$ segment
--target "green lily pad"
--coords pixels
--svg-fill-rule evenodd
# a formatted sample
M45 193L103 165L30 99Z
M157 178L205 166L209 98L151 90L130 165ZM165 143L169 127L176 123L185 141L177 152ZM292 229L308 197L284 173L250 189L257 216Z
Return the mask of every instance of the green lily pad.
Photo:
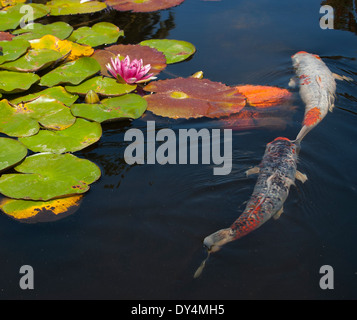
M4 10L0 11L0 31L4 31L8 30L15 29L20 25L26 15L27 11L25 6L31 7L33 14L32 19L35 20L45 16L49 13L49 9L45 5L41 4L31 3L25 4L27 5L22 4L18 4L14 6L9 8L8 10Z
M31 118L26 114L21 113L17 113L15 108L10 105L8 101L5 99L0 101L0 132L1 132L9 136L15 137L19 137L30 136L35 134L39 131L40 127L38 121Z
M91 27L82 27L78 29L73 32L68 40L87 45L94 47L99 46L105 44L110 44L114 43L118 40L119 36L123 36L124 32L120 30L117 26L111 23L105 22L101 22L96 24Z
M17 221L28 223L54 222L66 217L76 212L80 206L84 196L85 195L81 194L73 196L57 199L46 201L21 200L15 199L5 198L0 201L0 209L7 215Z
M30 47L30 43L28 41L21 39L14 39L10 41L0 41L0 46L2 49L2 55L0 55L0 65L6 62L13 61L17 59L26 53L28 48Z
M68 38L71 34L74 28L68 24L64 22L55 22L51 24L32 23L28 24L23 28L13 31L12 34L17 35L16 39L32 40L41 38L46 35L49 34L54 36L61 40Z
M75 104L71 106L72 115L101 123L107 121L112 121L122 119L139 119L146 110L147 104L146 100L140 96L136 94L128 94L121 96L102 100L100 104Z
M41 49L39 50L30 50L24 55L18 59L14 61L8 62L1 65L0 68L13 71L26 72L36 72L49 66L58 60L62 58L62 54L54 50L48 49Z
M52 199L57 198L84 193L89 190L91 184L100 178L101 172L98 166L88 160L78 158L71 154L58 154L40 153L28 157L18 166L13 169L20 173L10 174L3 174L0 179L0 193L10 198L47 201Z
M12 93L16 93L27 90L34 84L39 81L40 77L33 73L27 73L7 71L0 71L0 93L6 93L10 94Z
M8 138L0 138L0 172L1 172L7 169L12 166L17 164L24 159L27 155L27 148L21 143L16 140Z
M105 0L106 4L118 11L122 11L145 12L150 12L157 11L170 8L180 4L185 0L169 0L171 1L165 0Z
M101 76L97 76L90 79L84 82L77 86L65 86L65 88L68 92L81 95L86 95L91 89L98 94L106 97L113 96L119 96L131 92L136 89L137 85L133 85L118 83L115 79Z
M106 9L107 7L105 3L97 1L91 1L83 2L80 0L54 0L47 2L46 6L51 10L50 14L53 16L80 14L92 13L100 11Z
M168 64L180 62L186 59L195 53L196 49L194 45L186 41L167 39L150 39L152 40L147 40L140 42L140 45L148 46L152 48L156 49L164 54L166 58Z
M63 103L63 104L67 106L71 106L78 98L78 95L71 94L66 91L62 86L54 86L56 87L49 88L33 94L29 94L24 96L19 97L10 101L11 103L16 105L17 104L28 102L36 99L41 96L45 97L49 99L53 99Z
M60 131L40 130L38 134L30 137L20 138L19 141L20 141L31 150L35 152L48 152L60 154L60 153L75 152L83 149L93 144L99 140L102 134L102 129L100 124L96 122L92 122L82 119L78 119L72 126L67 129Z
M77 85L88 78L100 71L101 68L99 64L95 59L88 57L83 57L73 61L66 63L55 69L46 74L41 78L40 85L50 87L63 83Z

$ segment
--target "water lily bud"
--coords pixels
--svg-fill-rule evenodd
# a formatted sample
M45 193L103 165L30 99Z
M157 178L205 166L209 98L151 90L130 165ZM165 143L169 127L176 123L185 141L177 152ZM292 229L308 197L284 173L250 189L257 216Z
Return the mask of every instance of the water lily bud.
M88 91L85 97L85 102L88 104L95 104L100 102L100 100L98 94L92 90Z
M199 71L190 76L193 78L202 79L203 77L203 72L201 71Z

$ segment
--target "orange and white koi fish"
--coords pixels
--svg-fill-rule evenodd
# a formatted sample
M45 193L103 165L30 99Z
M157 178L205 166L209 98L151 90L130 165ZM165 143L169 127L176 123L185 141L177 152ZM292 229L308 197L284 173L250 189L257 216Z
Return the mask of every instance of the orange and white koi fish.
M258 179L253 191L252 195L248 202L244 211L232 225L228 228L220 230L206 237L203 242L208 252L208 256L202 263L193 276L196 278L199 277L210 254L217 251L225 244L240 238L255 230L271 218L278 219L283 211L283 205L288 196L289 190L291 185L295 184L295 179L305 182L307 179L306 175L297 170L297 161L300 144L285 137L279 137L267 144L263 158L259 166L248 170L247 175L255 173L259 173Z
M328 111L332 111L334 107L336 87L335 79L342 80L353 80L349 78L332 73L330 70L318 55L308 53L304 51L300 51L293 55L292 58L293 64L300 89L300 95L306 106L305 109L305 113L302 127L296 138L299 142L303 139L307 133L311 131L315 126L321 122L323 118L327 115ZM289 85L294 87L296 84L296 80L291 78Z

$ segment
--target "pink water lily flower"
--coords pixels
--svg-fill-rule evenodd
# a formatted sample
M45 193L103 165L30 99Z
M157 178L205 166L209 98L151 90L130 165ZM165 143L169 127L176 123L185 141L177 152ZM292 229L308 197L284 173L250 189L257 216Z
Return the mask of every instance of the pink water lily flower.
M122 80L129 84L140 83L146 82L150 80L156 79L156 77L153 77L153 73L148 74L151 68L150 63L144 66L142 58L141 60L134 59L131 63L128 55L124 60L120 61L120 53L115 59L111 58L111 64L107 64L106 66L109 72L117 79L121 81Z

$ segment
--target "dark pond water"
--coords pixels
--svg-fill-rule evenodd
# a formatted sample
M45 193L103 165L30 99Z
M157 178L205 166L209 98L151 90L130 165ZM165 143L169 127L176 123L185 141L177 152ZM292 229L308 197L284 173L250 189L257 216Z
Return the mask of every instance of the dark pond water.
M191 60L168 67L160 79L179 76L186 77L202 69L206 78L229 85L248 84L272 85L287 88L289 80L294 74L289 56L301 50L319 54L332 71L354 78L353 82L338 82L336 108L305 138L300 155L299 170L307 174L309 181L292 188L285 205L285 211L279 220L267 222L264 226L240 240L230 243L211 257L201 277L193 280L193 273L205 257L202 241L204 237L231 224L241 213L252 192L257 177L245 178L244 171L260 162L266 144L278 136L295 138L305 109L297 91L293 92L296 111L286 125L233 132L233 165L231 175L213 176L213 165L151 165L129 166L124 160L124 151L129 142L124 142L124 134L130 128L146 129L146 119L105 125L103 137L96 145L77 154L98 164L102 170L102 179L93 185L77 212L56 222L31 224L19 223L4 214L0 215L0 299L309 299L357 299L357 172L356 168L357 150L357 54L356 1L316 1L229 0L215 1L186 0L181 6L151 14L131 14L112 11L65 20L76 26L88 24L92 21L110 21L124 29L126 36L124 43L136 43L144 39L165 38L191 41L198 50ZM19 270L22 265L31 265L35 273L35 290L22 291L19 286ZM211 121L156 122L157 128L210 128L216 125ZM335 6L335 30L320 29L320 7L324 4ZM318 284L322 275L318 272L323 265L330 265L334 271L334 290L322 290Z

